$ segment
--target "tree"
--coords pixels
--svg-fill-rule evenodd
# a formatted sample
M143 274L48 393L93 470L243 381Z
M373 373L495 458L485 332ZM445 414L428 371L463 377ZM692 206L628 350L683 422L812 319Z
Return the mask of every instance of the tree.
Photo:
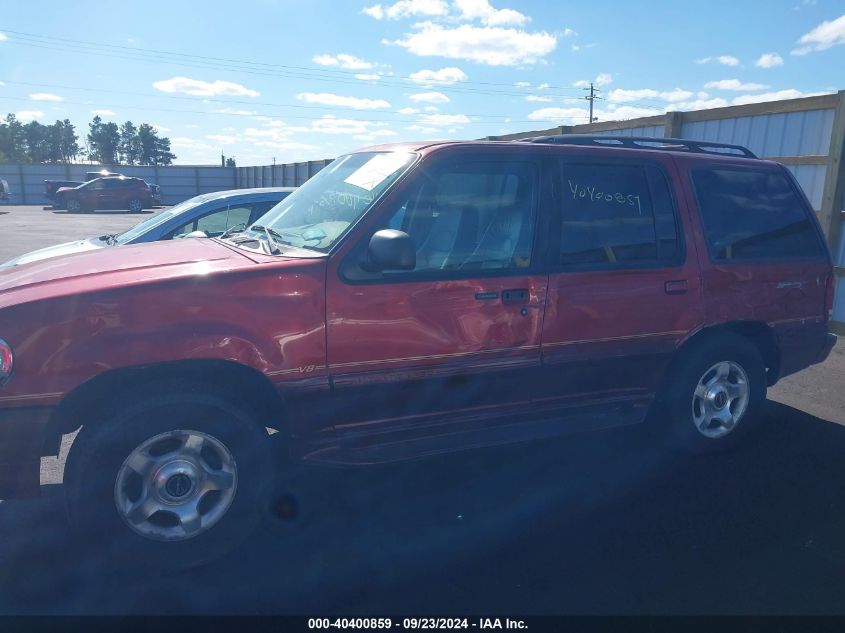
M43 163L50 162L50 143L49 128L36 121L32 121L23 126L24 134L24 139L26 146L26 157L29 163Z
M75 128L68 119L61 121L57 120L53 127L55 130L54 134L57 136L57 140L60 157L63 162L73 162L81 152L81 148L78 143L78 137L75 132Z
M120 139L118 151L120 162L126 164L133 165L141 161L141 147L137 129L131 121L126 121L120 128Z
M226 167L236 167L236 162L234 158L235 157L230 157L226 159L225 164Z
M0 162L31 163L47 163L72 162L82 156L110 166L122 163L131 165L136 164L170 165L176 157L170 150L170 139L159 136L153 125L143 124L137 127L130 120L119 126L114 123L104 123L98 115L89 123L89 132L85 138L85 149L81 147L74 126L69 119L57 120L51 125L44 125L34 120L26 124L17 120L14 114L9 114L0 123Z
M89 126L88 142L89 146L89 158L102 164L112 165L117 163L118 147L120 143L120 134L118 126L114 122L103 123L99 116L95 116Z
M4 121L0 125L0 160L8 162L26 162L27 158L26 153L26 147L24 127L22 123L16 119L15 114L8 114Z
M140 147L140 163L150 165L170 165L176 157L170 150L170 139L166 137L159 137L157 132L153 126L145 123L139 126L138 131L138 136Z

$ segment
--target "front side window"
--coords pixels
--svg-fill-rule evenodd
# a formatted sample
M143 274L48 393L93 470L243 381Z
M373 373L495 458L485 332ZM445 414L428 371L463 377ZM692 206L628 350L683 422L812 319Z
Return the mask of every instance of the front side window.
M422 174L395 211L387 219L382 228L394 228L408 233L416 246L416 266L412 273L523 269L530 265L533 245L538 174L534 164L520 161L510 162L481 162L450 165L446 168Z
M807 207L785 174L777 169L699 168L692 171L692 178L703 222L710 255L716 261L752 260L758 259L818 257L824 254L822 244Z
M355 221L367 211L376 198L404 173L416 159L416 154L404 152L362 152L339 157L279 203L262 218L260 224L274 232L276 242L323 252L328 251Z
M677 262L681 254L675 213L668 182L660 169L650 165L627 165L606 163L586 164L566 163L562 167L559 264L570 268L589 267L617 268L658 265L666 265Z

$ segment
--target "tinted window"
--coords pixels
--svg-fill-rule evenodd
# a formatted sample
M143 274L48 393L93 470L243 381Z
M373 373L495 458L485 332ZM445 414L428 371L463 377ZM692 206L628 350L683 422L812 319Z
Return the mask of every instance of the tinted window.
M402 230L410 235L415 244L417 253L416 271L452 271L525 268L530 265L534 228L534 203L537 175L534 165L521 162L508 163L483 163L450 165L450 169L421 176L420 183L385 222L384 226Z
M619 267L676 262L680 254L680 246L671 193L665 177L657 167L600 164L567 164L563 165L561 232L559 263L568 266L596 266Z
M716 260L737 260L820 256L823 252L819 237L806 206L786 176L781 171L731 168L694 169L692 176L704 226L711 257Z

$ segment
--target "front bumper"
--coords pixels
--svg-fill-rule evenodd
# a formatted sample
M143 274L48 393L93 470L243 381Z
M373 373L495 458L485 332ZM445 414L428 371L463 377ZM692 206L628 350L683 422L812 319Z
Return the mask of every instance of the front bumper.
M39 495L40 485L40 459L44 442L44 434L52 411L52 407L23 407L0 410L0 499L35 497Z

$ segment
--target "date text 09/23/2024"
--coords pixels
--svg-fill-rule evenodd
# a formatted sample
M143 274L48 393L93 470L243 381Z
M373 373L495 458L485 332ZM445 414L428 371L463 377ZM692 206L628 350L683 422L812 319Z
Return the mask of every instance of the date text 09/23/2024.
M526 629L527 625L524 620L505 618L479 618L475 619L461 618L406 618L399 620L393 620L389 618L309 618L308 623L308 629L388 629L425 630L446 629L513 630Z

